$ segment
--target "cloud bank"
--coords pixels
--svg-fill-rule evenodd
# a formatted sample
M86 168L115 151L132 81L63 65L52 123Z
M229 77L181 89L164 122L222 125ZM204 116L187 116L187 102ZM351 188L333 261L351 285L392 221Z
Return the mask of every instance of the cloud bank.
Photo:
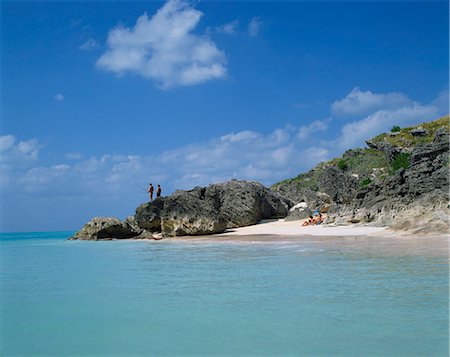
M225 54L207 37L198 35L193 32L200 20L202 13L191 6L189 2L181 0L170 0L150 18L145 14L139 17L133 29L119 26L111 30L108 35L107 42L108 49L97 61L98 68L121 75L128 73L136 74L155 81L162 89L166 89L179 86L189 86L224 77L227 75Z

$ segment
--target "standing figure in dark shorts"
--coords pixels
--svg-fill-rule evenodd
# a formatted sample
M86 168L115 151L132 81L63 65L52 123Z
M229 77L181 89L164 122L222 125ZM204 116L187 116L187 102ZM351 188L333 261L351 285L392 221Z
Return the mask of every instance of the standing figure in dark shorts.
M150 201L151 203L153 199L153 197L154 188L151 182L149 185L149 188L147 192L149 193Z
M161 187L158 183L158 185L156 193L157 198L160 197L161 197Z

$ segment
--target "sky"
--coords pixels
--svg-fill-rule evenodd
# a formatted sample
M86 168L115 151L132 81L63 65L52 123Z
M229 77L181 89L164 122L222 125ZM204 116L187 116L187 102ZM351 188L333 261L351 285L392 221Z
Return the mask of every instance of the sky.
M77 230L94 216L115 216L121 219L133 214L138 205L148 200L146 191L149 183L161 184L164 194L232 179L257 180L268 186L301 173L352 148L363 147L366 140L397 125L403 127L435 119L448 113L449 49L447 1L330 1L196 1L171 0L143 2L91 1L1 1L1 20L0 231Z

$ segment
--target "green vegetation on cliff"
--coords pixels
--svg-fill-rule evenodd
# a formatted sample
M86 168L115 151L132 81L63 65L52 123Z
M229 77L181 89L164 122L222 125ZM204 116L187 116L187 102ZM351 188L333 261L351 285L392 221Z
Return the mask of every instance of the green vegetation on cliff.
M401 128L397 126L393 126L397 130L391 130L391 133L383 133L370 140L371 142L376 143L387 142L395 146L401 147L410 146L414 146L420 143L428 143L432 141L437 130L442 127L446 127L448 133L449 129L449 116L445 116L441 118L430 122L426 122L416 126L411 127ZM424 135L420 135L414 136L411 132L415 129L419 129L421 128L427 133Z
M354 177L359 183L359 187L365 187L369 186L373 183L380 182L390 175L394 174L401 168L407 169L410 164L410 153L415 146L420 143L431 143L437 130L443 126L448 134L449 130L449 116L445 116L434 121L424 123L412 127L402 128L394 125L390 133L383 133L368 141L369 148L359 148L346 151L341 157L333 159L329 161L320 163L307 173L301 173L296 177L282 181L273 185L272 188L288 185L294 186L298 188L308 188L314 191L318 191L318 185L319 179L323 173L327 168L334 167Z

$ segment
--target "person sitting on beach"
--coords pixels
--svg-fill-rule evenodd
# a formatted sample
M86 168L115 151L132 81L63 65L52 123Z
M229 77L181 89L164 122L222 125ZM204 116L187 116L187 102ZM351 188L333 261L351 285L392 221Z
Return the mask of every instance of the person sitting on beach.
M322 214L319 211L318 216L315 220L315 223L313 224L320 225L324 220Z
M303 226L307 226L313 224L314 219L312 215L309 215L309 219L305 221L302 225Z

